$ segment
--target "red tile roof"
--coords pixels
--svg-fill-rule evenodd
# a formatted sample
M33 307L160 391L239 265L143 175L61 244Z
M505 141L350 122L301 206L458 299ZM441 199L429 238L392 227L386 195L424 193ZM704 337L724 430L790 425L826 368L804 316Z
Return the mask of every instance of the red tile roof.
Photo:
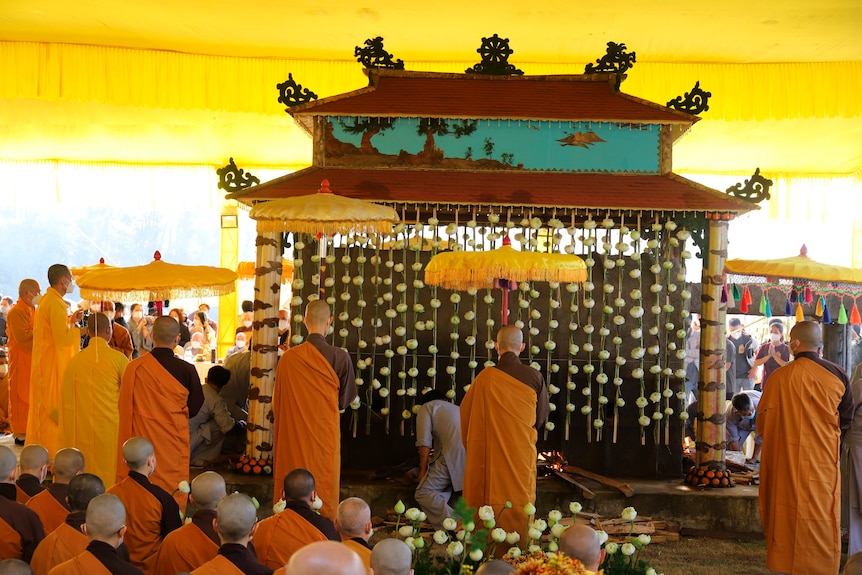
M322 179L328 179L334 193L358 199L393 202L428 202L435 203L597 208L602 209L671 210L684 211L742 213L757 209L756 205L695 183L675 174L660 175L609 175L511 171L499 172L457 172L384 169L379 170L311 167L227 196L245 203L309 194L318 191Z

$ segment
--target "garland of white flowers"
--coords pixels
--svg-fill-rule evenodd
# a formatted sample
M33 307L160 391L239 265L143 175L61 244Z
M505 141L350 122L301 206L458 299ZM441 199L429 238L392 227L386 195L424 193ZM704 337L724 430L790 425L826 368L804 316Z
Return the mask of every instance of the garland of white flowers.
M587 267L587 281L584 285L584 296L583 305L586 310L587 320L582 330L587 334L587 341L583 346L583 350L587 352L587 361L583 368L583 372L587 375L587 385L582 389L582 393L586 398L586 403L581 409L581 413L587 416L586 429L587 441L592 442L592 378L595 368L592 362L592 353L594 349L593 340L594 326L592 322L592 310L595 306L593 295L594 286L593 279L593 270L595 263L593 256L593 247L596 241L596 223L591 214L584 223L585 235L581 238L588 254L585 263Z
M644 417L644 407L642 400L645 394L645 382L644 359L646 352L643 333L644 327L644 314L642 266L640 231L637 229L630 232L630 245L633 251L631 258L636 262L637 267L629 272L629 276L637 282L637 287L633 288L629 294L634 304L629 311L629 315L638 321L638 326L630 332L631 337L637 341L637 345L631 352L631 357L639 363L632 371L631 376L638 380L640 393L636 402L639 412L638 422L642 422ZM646 444L645 428L641 423L640 428L640 437L642 446ZM621 398L617 398L616 409L624 406L626 402ZM637 225L640 229L640 220Z

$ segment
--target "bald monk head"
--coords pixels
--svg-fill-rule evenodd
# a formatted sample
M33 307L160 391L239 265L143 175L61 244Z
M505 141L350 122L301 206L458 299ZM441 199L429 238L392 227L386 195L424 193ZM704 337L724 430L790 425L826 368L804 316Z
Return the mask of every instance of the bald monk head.
M27 278L21 281L18 288L19 298L27 304L31 306L33 305L33 297L41 291L39 284L36 280Z
M122 450L124 459L130 470L149 476L155 471L156 461L153 444L147 439L140 437L132 437L123 444Z
M54 479L54 483L61 484L67 484L77 475L84 472L85 463L83 454L77 448L65 448L58 451L55 456L53 468Z
M560 537L560 550L568 556L579 560L587 570L597 571L599 565L604 557L604 551L601 547L598 534L594 529L586 525L582 525L576 524L566 529Z
M481 564L477 570L475 575L507 575L515 573L515 568L510 564L502 560L497 559Z
M370 537L372 532L371 511L367 503L362 499L355 497L351 497L344 500L338 505L336 514L335 527L344 540L355 538L361 538L367 542Z
M0 562L0 575L33 575L33 571L27 563L19 559L5 559Z
M152 330L153 346L157 347L173 349L179 343L180 327L176 319L170 316L162 316L155 319Z
M90 501L86 513L86 521L82 529L87 536L89 541L101 541L107 543L116 549L121 543L126 530L126 511L122 501L115 495L106 493L97 496Z
M10 483L14 484L17 478L18 466L17 458L14 452L9 448L5 446L0 446L0 483Z
M256 519L256 509L252 500L249 496L241 493L234 493L225 497L218 503L216 519L213 524L218 533L222 545L229 544L239 544L247 547L249 541L257 529Z
M40 482L44 481L48 470L49 454L47 449L40 445L32 444L24 447L21 452L19 465L21 474L27 473L38 478Z
M112 322L105 313L98 312L89 314L87 321L87 331L90 337L99 337L107 341L111 340L112 334Z
M315 497L315 481L313 475L306 469L298 468L293 470L285 476L283 484L283 493L286 501L296 501L305 502L311 505Z
M314 333L326 335L331 319L331 310L329 304L323 300L315 300L308 303L305 310L305 314L303 318L303 322L310 333Z
M862 551L855 553L848 558L846 563L842 572L843 575L862 575Z
M226 496L226 486L224 478L218 473L211 471L207 471L197 476L191 483L191 501L197 509L215 510L220 501Z
M292 555L286 567L286 575L366 575L366 570L358 554L342 543L333 541L318 541L305 546Z
M507 352L512 352L518 356L523 350L525 346L521 330L514 326L505 326L499 330L496 341L495 346L499 354L502 355Z
M820 324L812 321L803 321L798 323L790 330L789 341L790 352L795 355L801 352L810 352L819 353L822 343L822 334Z
M394 538L389 538L381 541L375 545L372 551L370 562L371 570L374 575L410 575L413 571L411 568L412 555L409 547L401 540Z
M69 483L67 501L72 511L76 511L85 512L91 500L106 492L102 479L94 474L82 473L73 477Z

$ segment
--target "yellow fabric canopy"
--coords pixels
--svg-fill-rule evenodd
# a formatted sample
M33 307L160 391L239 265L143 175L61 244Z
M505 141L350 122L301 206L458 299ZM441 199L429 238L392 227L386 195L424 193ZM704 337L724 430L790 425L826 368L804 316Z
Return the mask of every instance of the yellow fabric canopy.
M105 263L104 258L100 258L100 260L98 264L75 267L70 268L73 277L79 277L91 271L111 269L115 267Z
M236 272L239 280L253 280L255 277L255 262L251 261L243 261L238 264ZM282 284L286 284L292 282L294 267L292 260L282 259Z
M740 276L746 276L754 283L770 282L774 279L786 279L791 280L798 279L826 283L851 284L862 284L862 269L824 264L811 259L807 255L807 248L803 245L798 256L769 260L755 260L733 259L727 260L725 266L728 273ZM743 278L738 283L746 283Z
M318 193L275 200L257 204L251 209L249 217L258 221L258 230L266 232L287 232L329 235L355 233L390 233L395 222L399 220L397 212L392 208L333 194L329 188L329 181L324 179Z
M220 267L172 264L161 261L161 255L156 251L154 261L145 265L91 271L81 276L77 281L82 298L98 301L113 301L134 300L149 301L226 295L235 291L237 275L234 271Z

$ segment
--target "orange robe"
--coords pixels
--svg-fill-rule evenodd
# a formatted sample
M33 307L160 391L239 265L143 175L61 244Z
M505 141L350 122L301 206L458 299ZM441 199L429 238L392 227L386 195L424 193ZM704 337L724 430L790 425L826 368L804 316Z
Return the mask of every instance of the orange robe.
M10 411L12 430L17 435L26 434L29 408L30 385L35 314L35 309L19 299L17 303L7 312L7 329L9 360L10 401Z
M69 560L55 567L50 571L50 575L113 575L90 551L85 551Z
M275 569L286 565L293 553L308 544L319 541L327 541L327 537L314 526L291 509L286 509L260 522L253 540L254 547L259 561L263 564Z
M187 495L177 490L179 483L188 480L190 451L189 440L188 390L182 385L150 354L146 354L129 363L124 373L119 396L118 462L123 461L122 444L131 437L145 437L153 443L157 460L156 469L150 477L151 482L173 494L183 513L187 503ZM122 479L121 475L125 473L125 465L117 465L117 482Z
M189 572L200 567L205 563L216 557L220 546L214 542L194 523L188 523L173 531L166 536L160 547L153 575L171 575L182 572Z
M107 490L121 499L126 509L127 515L127 530L124 537L124 541L129 549L130 562L148 575L152 574L155 567L157 556L162 542L161 531L161 524L163 509L159 500L131 477L127 477Z
M30 565L35 575L47 575L52 568L81 554L86 550L88 543L87 537L80 531L65 523L64 523L45 537L34 553Z
M770 375L770 384L765 390L758 405L756 420L758 433L763 439L760 470L759 505L767 548L766 567L771 570L796 575L833 575L839 571L841 553L839 452L840 434L838 408L845 391L844 382L813 360L798 357Z
M10 412L10 378L8 371L4 377L0 378L0 434L4 434L11 431Z
M60 293L50 286L40 301L35 314L29 412L26 435L27 444L40 444L48 450L50 459L60 449L64 447L60 435L60 424L61 410L60 387L63 374L68 362L80 348L80 330L69 323L69 319L66 314L66 305Z
M221 555L216 555L213 559L205 563L190 573L193 575L246 575L228 559Z
M282 486L285 475L297 468L307 469L314 477L317 492L323 504L319 514L334 520L336 508L340 500L340 473L341 455L339 400L340 380L333 368L321 353L311 344L307 342L287 350L279 361L273 395L273 411L276 415L273 425L274 463L274 481L276 486ZM274 500L280 499L280 489L276 489Z
M527 540L525 532L528 520L523 508L528 503L534 503L536 498L536 450L537 432L535 428L537 399L536 391L520 381L493 366L482 370L472 383L461 404L461 429L466 455L463 496L470 507L492 506L498 518L497 525L508 532L519 531L522 542ZM507 501L513 506L500 515Z
M20 534L8 523L0 517L0 560L11 558L21 559L23 556L23 546Z
M114 322L112 325L112 337L108 343L111 348L125 355L127 359L131 359L133 354L134 348L129 331L121 325Z
M66 518L71 510L58 501L49 488L42 491L28 500L25 505L37 513L42 523L45 533L50 533L59 527L64 524Z
M351 539L343 540L342 543L349 547L352 550L357 553L362 561L368 575L370 575L371 563L370 564L372 550L361 544Z

